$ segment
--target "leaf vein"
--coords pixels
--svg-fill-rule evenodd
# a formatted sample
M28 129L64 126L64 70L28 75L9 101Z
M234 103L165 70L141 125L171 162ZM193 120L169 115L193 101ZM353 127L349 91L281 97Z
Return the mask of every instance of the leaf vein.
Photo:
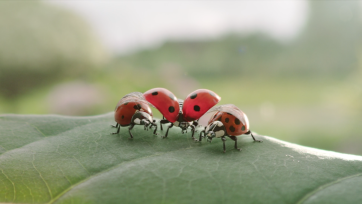
M48 190L48 192L50 196L51 200L53 198L51 190L48 184L44 178L41 173L36 167L34 163L35 159L35 154L34 152L33 157L32 164L34 168L38 173L42 180L45 184Z
M90 175L91 175L91 174L79 160L74 156L73 157L85 171Z
M0 168L0 169L2 173L7 179L8 180L12 183L14 193L12 202L14 202L16 197L16 191L14 182L6 175L1 167Z
M34 125L27 122L25 123L33 127L34 128L45 137L47 136L43 133L43 132L39 130L39 128Z

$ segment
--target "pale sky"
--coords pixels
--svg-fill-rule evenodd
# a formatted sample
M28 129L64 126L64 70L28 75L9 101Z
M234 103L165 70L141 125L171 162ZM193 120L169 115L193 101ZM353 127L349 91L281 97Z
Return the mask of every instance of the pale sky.
M47 0L50 2L69 8L78 13L86 19L96 32L104 44L109 48L114 51L123 53L149 47L156 46L169 39L206 39L215 38L231 32L247 33L254 32L265 32L277 39L283 41L287 41L291 39L295 36L305 23L308 10L306 0L254 0L232 1L163 1L159 0L145 1L140 0L134 1L98 0L87 1L77 0Z

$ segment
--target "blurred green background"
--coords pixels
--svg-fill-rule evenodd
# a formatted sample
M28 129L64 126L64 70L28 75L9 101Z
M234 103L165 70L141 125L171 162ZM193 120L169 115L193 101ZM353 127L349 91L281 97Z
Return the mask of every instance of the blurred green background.
M251 125L251 130L261 134L308 146L354 154L362 154L362 84L362 18L360 1L308 1L308 16L305 24L296 37L286 42L280 42L262 32L256 32L245 34L234 32L212 39L192 40L166 40L161 46L149 48L126 54L114 53L104 46L87 21L73 11L45 1L0 1L0 113L35 114L88 115L100 114L112 111L120 98L126 94L135 91L143 92L153 87L164 87L170 90L180 98L185 98L190 92L199 88L211 89L222 97L221 104L234 103L248 115ZM156 117L161 116L154 110Z

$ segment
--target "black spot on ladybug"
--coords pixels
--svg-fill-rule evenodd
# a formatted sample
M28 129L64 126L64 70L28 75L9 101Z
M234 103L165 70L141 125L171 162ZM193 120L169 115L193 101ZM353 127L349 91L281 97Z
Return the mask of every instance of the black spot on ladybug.
M245 130L245 126L242 126L241 130L244 131Z
M190 97L191 99L195 99L197 97L197 93L193 93Z
M221 117L217 120L221 121L222 119L222 117Z
M175 100L175 96L172 94L171 94L168 96L172 99L170 100Z
M227 124L229 122L229 118L226 118L225 121Z
M153 94L151 95L158 95L158 92L156 91L151 93Z
M232 133L233 132L235 131L235 128L232 126L230 126L229 129Z
M175 110L176 109L172 106L171 105L168 109L170 113L173 113Z
M199 110L200 112L200 106L196 105L194 106L194 110L198 112Z
M210 90L209 94L214 97L216 97L216 95L212 92Z
M235 118L235 124L238 125L240 124L240 120L237 118Z
M123 114L121 118L124 119L124 115Z

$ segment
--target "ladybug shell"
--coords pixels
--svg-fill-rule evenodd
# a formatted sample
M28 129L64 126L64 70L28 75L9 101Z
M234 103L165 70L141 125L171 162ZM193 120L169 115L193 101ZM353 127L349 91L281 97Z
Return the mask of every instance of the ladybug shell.
M220 101L221 97L219 96L214 92L210 90L206 89L198 89L188 95L183 104L183 108L182 109L184 120L188 122L193 121L198 119L203 115L211 108L217 104Z
M144 95L145 99L159 110L161 113L168 121L172 123L176 121L177 121L180 108L179 109L179 104L176 97L175 96L172 92L164 88L154 88L145 92Z
M226 133L230 136L235 136L244 134L248 132L249 130L249 122L247 116L241 110L238 116L239 117L237 117L229 113L221 111L217 111L214 115L215 116L211 117L208 123L209 124L217 120L222 122L225 127L226 131ZM244 120L239 120L242 119Z
M136 101L134 102L128 102L118 105L117 106L115 112L115 121L122 126L125 126L130 125L132 117L139 108L139 106L141 107L140 111L148 113L151 117L152 115L153 117L152 112L148 104L144 101Z

